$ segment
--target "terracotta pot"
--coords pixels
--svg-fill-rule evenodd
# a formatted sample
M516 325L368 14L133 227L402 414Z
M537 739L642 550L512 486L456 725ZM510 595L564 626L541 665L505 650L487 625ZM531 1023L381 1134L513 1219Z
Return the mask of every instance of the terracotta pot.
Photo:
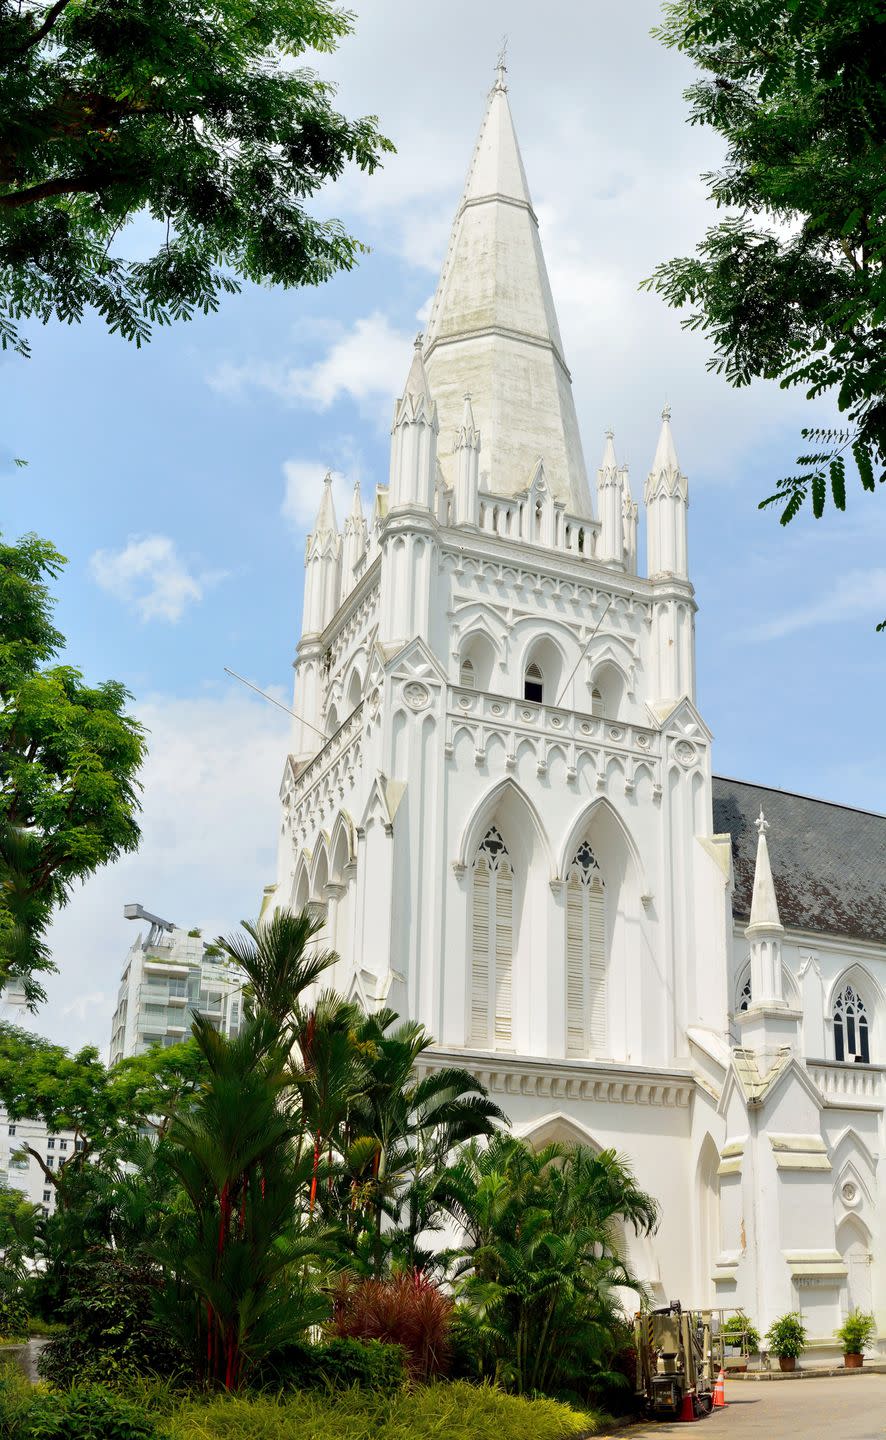
M781 1370L787 1372L794 1371L796 1368L796 1357L792 1356L779 1356L779 1365Z
M864 1357L862 1353L844 1353L844 1367L848 1369L851 1368L862 1368Z

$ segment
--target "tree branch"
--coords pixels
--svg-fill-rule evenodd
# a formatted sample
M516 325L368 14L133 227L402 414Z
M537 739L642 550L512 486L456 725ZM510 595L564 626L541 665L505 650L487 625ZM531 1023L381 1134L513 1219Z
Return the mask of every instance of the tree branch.
M7 209L17 209L53 196L72 193L97 192L103 187L97 179L79 178L59 178L42 182L27 189L0 196L0 207Z
M55 25L61 14L71 0L55 0L42 23L22 48L22 53L40 43L43 39Z
M55 1188L57 1188L57 1178L55 1172L47 1166L43 1159L29 1144L26 1143L21 1146L21 1150L25 1153L31 1156L36 1160L46 1179Z

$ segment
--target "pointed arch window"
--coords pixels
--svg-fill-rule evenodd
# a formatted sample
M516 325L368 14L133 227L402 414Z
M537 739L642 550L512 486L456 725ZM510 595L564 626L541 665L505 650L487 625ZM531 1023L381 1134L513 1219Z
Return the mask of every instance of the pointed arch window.
M523 696L525 700L541 703L543 699L543 675L538 663L532 662L527 667L524 674Z
M862 1063L870 1063L869 1030L869 1021L865 1003L851 984L846 984L836 996L833 1008L833 1025L835 1060Z
M748 974L740 991L738 1008L739 1012L745 1012L748 1010L752 1000L752 994L750 974Z
M468 657L461 662L460 671L460 683L463 688L475 689L475 670L473 662Z
M472 925L471 936L472 958L470 1030L472 1043L509 1049L512 1039L512 982L514 935L514 873L508 850L498 829L492 825L479 846L472 868Z
M567 1055L602 1054L605 1048L606 1028L605 899L603 877L589 842L585 840L579 845L568 871L566 889L566 924L567 928L566 961Z
M592 700L591 711L593 716L603 717L604 713L604 703L602 694L599 688L594 687L592 691Z

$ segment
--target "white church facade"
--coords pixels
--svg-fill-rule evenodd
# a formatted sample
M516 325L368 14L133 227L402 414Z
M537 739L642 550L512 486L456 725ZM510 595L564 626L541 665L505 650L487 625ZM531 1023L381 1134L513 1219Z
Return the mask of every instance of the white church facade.
M626 1240L633 1266L657 1299L745 1307L761 1328L787 1309L803 1310L813 1336L827 1341L851 1304L874 1310L886 1331L886 1267L878 1224L886 1048L886 819L712 777L711 736L695 705L694 600L687 554L687 491L666 412L644 491L648 550L645 576L637 564L638 506L609 434L591 495L564 352L501 70L490 96L426 332L418 339L392 425L390 472L366 521L358 489L340 532L327 482L307 545L303 625L295 661L295 723L283 781L278 874L267 904L316 908L340 957L330 982L368 1007L384 1004L423 1023L439 1042L431 1063L469 1065L524 1135L616 1147L662 1204L662 1225L651 1240Z

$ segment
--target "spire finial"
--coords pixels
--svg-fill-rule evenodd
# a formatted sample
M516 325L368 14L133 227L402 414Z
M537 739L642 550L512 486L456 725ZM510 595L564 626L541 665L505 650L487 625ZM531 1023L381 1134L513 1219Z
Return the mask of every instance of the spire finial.
M770 827L768 822L766 821L763 810L761 805L760 814L755 823L759 836L763 837Z
M503 37L496 64L496 81L494 87L494 91L506 92L507 88L505 77L507 69L506 59L507 53L508 37L506 33Z
M670 404L666 402L661 413L661 417L664 422L669 422L671 418L671 409Z
M423 332L419 331L417 334L414 341L414 348L417 350L421 350L423 345Z
M605 438L609 440L614 440L614 430L611 425L606 428L605 434Z

